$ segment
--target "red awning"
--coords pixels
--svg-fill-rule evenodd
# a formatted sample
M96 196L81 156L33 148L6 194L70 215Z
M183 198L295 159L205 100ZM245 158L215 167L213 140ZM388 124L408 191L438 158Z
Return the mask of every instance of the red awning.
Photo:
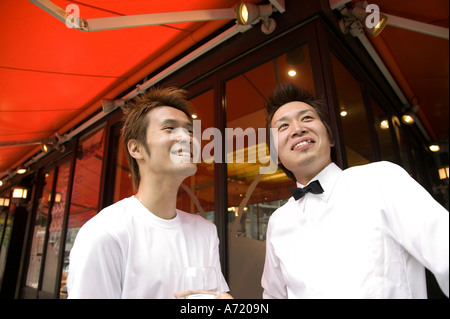
M0 2L0 18L6 27L0 30L1 51L0 56L0 142L9 142L16 145L8 147L0 147L0 178L10 169L14 169L37 151L40 146L19 144L32 140L54 137L56 132L62 134L101 107L101 98L113 98L141 80L147 75L197 43L231 20L220 20L209 22L179 23L171 25L151 26L103 31L88 32L67 28L65 24L27 0L17 0ZM78 5L81 17L85 19L164 12L185 11L224 8L230 8L236 5L237 0L195 0L143 1L115 0L75 1L53 0L53 3L64 9L70 4Z

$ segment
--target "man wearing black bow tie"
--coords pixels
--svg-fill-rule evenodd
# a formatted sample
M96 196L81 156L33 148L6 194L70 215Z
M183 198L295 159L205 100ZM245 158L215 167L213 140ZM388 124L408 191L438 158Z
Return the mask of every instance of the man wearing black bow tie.
M267 128L277 129L279 166L297 183L298 188L291 191L294 196L271 216L267 230L266 257L262 282L264 298L427 298L425 268L429 269L435 276L444 293L449 296L449 212L439 204L401 167L387 162L379 162L342 170L331 160L331 149L335 144L324 106L314 99L312 95L291 84L286 84L278 87L269 98Z

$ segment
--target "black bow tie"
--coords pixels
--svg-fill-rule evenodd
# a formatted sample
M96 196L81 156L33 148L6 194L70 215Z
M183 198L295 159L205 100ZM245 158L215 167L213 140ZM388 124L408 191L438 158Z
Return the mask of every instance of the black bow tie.
M297 188L290 190L290 192L294 198L296 200L297 200L303 197L306 193L310 192L314 194L320 194L324 192L323 188L321 186L319 181L315 180L303 188Z

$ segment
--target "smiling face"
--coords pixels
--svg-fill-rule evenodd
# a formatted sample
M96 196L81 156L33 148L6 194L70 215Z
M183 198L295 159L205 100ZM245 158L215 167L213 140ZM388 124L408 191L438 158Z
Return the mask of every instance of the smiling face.
M162 106L152 110L146 115L148 118L148 125L146 133L146 145L139 144L136 140L131 140L128 147L131 155L137 160L139 167L140 175L154 178L160 176L164 178L169 176L185 178L194 175L197 168L192 158L192 148L193 142L192 127L192 123L184 112L172 107Z
M275 112L271 122L271 127L277 129L278 135L278 153L279 159L286 169L290 170L295 176L298 182L305 185L316 175L331 162L331 149L332 145L326 128L319 116L313 107L303 102L298 102L294 101L283 105Z

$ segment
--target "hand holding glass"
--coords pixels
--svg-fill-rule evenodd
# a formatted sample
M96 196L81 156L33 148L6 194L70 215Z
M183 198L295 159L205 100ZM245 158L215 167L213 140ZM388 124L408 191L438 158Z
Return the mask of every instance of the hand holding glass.
M177 299L216 299L220 293L219 288L218 290L219 285L217 273L215 268L211 267L188 267L183 270L182 276L180 282L180 288L176 294Z

